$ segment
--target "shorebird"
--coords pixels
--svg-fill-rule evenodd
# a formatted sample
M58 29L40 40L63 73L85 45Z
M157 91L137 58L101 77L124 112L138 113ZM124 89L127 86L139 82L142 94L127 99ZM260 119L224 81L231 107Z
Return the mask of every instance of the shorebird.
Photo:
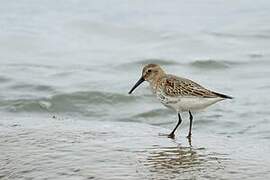
M143 82L147 80L150 84L151 89L161 103L167 107L176 111L178 116L178 122L172 132L167 136L174 139L176 130L182 121L180 113L183 112L188 112L190 121L189 126L189 130L187 138L191 139L193 118L192 112L200 110L205 108L217 102L227 99L233 99L230 96L215 92L207 89L195 82L191 80L182 77L178 77L174 75L166 74L164 70L160 66L156 64L149 64L144 66L141 77L128 93L130 94Z

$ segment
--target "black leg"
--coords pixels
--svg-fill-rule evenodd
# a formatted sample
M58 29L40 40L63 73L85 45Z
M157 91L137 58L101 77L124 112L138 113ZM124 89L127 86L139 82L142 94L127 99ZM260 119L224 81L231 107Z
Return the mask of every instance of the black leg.
M191 138L191 136L192 132L191 134L192 129L193 117L190 111L189 112L190 119L189 132L187 138Z
M179 112L178 115L178 122L174 129L173 130L168 136L170 138L174 138L175 136L175 134L174 134L176 130L181 123L182 121L180 114Z

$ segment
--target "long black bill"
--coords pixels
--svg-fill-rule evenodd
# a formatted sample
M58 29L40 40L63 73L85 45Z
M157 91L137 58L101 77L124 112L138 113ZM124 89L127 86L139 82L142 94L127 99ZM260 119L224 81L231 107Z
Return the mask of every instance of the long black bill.
M142 76L132 88L129 92L130 95L141 83L145 81L143 77Z

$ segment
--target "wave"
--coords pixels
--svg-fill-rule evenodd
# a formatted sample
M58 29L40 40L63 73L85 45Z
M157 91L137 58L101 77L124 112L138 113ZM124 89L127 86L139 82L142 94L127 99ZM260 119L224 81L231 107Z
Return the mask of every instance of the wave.
M164 108L162 109L156 109L141 113L134 115L133 118L147 118L156 117L160 117L167 116L169 112L169 110Z
M133 61L128 63L124 63L116 66L121 69L134 68L134 66L143 66L147 64L151 64L168 65L175 65L179 64L177 65L181 64L173 60L160 59L156 58L151 59L151 58L149 59L145 59L137 61Z
M132 64L143 65L153 63L153 64L166 65L174 65L179 64L178 62L171 60L162 59L158 59L152 58L154 59L146 59L138 61L136 61L130 64Z
M12 112L69 112L83 112L87 108L91 107L96 108L101 106L99 105L112 105L134 102L138 97L115 93L102 92L98 91L78 91L78 92L59 94L57 94L47 98L28 99L6 100L2 100L0 103L0 108Z
M196 60L188 64L191 66L196 68L205 69L224 69L229 68L234 65L238 63L230 61L221 61L209 59L207 60Z
M3 76L0 76L0 82L3 83L11 81L12 80L8 78Z
M162 66L173 65L180 66L189 66L194 68L205 69L224 69L232 67L236 65L240 65L244 63L245 62L237 62L225 60L206 59L202 59L196 60L190 62L184 61L186 62L178 62L174 60L158 59L143 59L145 60L135 61L119 65L117 67L121 69L134 68L134 66L141 66L152 63L161 65Z
M65 94L62 94L56 95L51 98L52 101L65 101L67 100L71 102L78 102L90 104L109 104L111 105L119 103L125 103L133 101L135 97L130 96L122 94L105 92L97 91L81 91L77 92Z
M207 59L201 59L195 60L189 63L187 63L187 65L194 68L203 69L223 69L232 68L238 66L247 66L245 65L251 66L260 64L264 65L268 65L270 62L269 60L264 59L260 58L264 56L263 55L257 54L252 54L247 56L249 56L250 57L246 59L248 60L242 61L223 60ZM256 59L256 60L253 59L257 58ZM249 59L250 58L252 59Z
M17 90L29 90L33 91L32 90L40 92L42 91L47 92L55 92L55 90L52 86L44 85L36 85L24 83L17 83L17 84L9 86L9 88Z
M253 33L247 34L249 33L243 34L239 34L227 33L211 32L209 33L207 33L213 36L219 37L230 38L248 38L263 39L270 39L270 35L267 33L263 33L257 34L259 33Z
M8 63L3 65L9 67L24 68L39 68L50 69L55 68L55 66L42 64L26 63Z
M253 59L257 59L262 58L265 56L262 54L256 53L252 53L247 55L249 56L249 57Z

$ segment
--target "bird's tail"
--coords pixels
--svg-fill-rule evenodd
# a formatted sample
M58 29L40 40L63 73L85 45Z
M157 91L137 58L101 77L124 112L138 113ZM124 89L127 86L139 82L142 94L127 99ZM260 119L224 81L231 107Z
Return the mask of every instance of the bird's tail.
M211 93L213 93L219 97L226 99L233 99L233 97L227 95L214 92Z

